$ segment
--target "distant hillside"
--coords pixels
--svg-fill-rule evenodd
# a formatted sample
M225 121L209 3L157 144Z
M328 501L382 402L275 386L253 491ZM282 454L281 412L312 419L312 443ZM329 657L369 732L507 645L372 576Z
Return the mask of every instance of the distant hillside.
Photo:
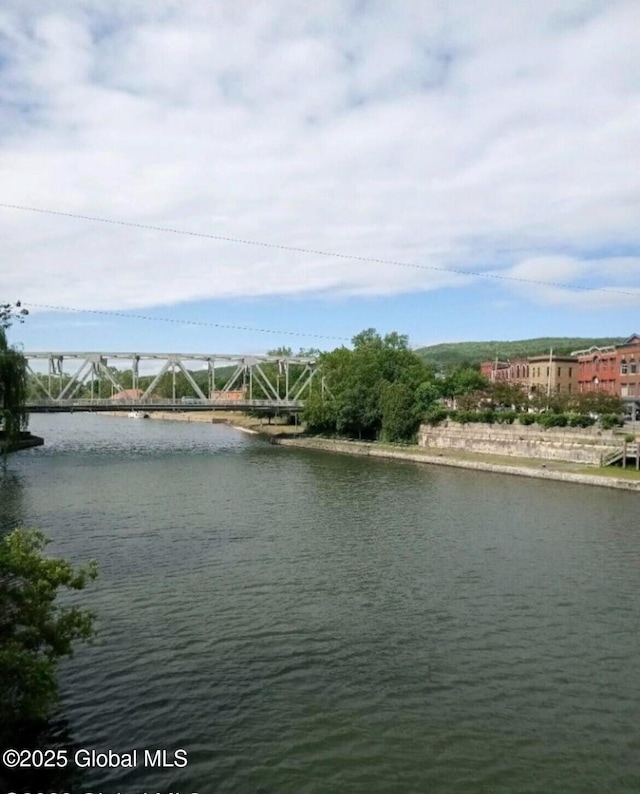
M594 345L603 346L621 343L625 338L586 338L551 337L512 341L498 341L446 343L419 348L415 352L425 360L439 368L448 368L463 365L478 366L481 362L497 358L503 361L518 357L526 357L544 354L553 349L554 354L567 355L574 351L588 348Z

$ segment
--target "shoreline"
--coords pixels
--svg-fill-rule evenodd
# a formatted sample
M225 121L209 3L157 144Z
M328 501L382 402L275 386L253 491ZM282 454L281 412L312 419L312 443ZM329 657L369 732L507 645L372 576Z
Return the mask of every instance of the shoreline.
M244 413L226 410L224 411L200 411L196 412L178 411L169 411L149 412L144 420L138 418L134 421L144 421L148 420L210 424L221 424L247 434L263 436L266 440L278 435L284 435L293 437L301 435L303 431L301 427L273 422L269 424L258 418L249 416ZM129 418L125 412L109 412L105 411L95 415L127 419Z
M397 449L390 447L376 446L376 442L341 441L316 437L295 438L273 437L270 441L277 445L313 449L335 453L409 461L424 464L466 469L587 485L591 485L640 492L640 479L625 479L612 476L567 470L571 464L561 468L555 460L538 464L536 467L515 461L511 464L478 459L465 459L460 456L431 455L420 450L422 449L414 446L413 451Z
M314 449L333 453L400 460L422 464L457 468L610 488L640 493L640 477L636 479L591 473L587 465L564 463L557 461L536 461L479 454L448 452L435 455L429 453L422 447L397 448L392 445L383 445L378 442L364 442L305 436L301 428L282 424L267 424L258 419L234 411L217 411L203 413L173 412L150 413L149 417L158 420L223 424L240 432L255 435L274 445ZM105 413L99 415L128 418L121 412ZM580 467L583 471L574 471Z
M20 432L18 439L14 446L9 447L5 436L4 431L0 431L0 456L10 454L31 448L44 445L44 438L34 435L27 431Z

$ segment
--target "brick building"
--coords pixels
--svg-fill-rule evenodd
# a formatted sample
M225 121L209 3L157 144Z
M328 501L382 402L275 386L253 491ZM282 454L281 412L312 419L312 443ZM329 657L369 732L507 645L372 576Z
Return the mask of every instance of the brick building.
M226 402L240 402L246 400L247 395L245 389L237 389L233 390L229 390L225 391L221 390L215 390L210 392L210 401L213 402L219 401Z
M640 335L634 334L620 345L616 346L619 370L619 395L630 404L631 412L634 417L640 417Z
M640 420L640 334L633 334L620 345L600 348L593 347L588 350L577 352L579 373L579 391L603 390L622 398L626 405L628 416L633 420Z
M497 360L484 362L481 365L480 370L482 375L492 382L505 382L528 385L529 379L529 363L527 359L522 358L518 358L507 362L502 362Z
M574 354L578 357L578 388L580 392L585 392L603 390L616 395L620 393L618 352L614 346L608 347L593 347L584 351L578 351Z

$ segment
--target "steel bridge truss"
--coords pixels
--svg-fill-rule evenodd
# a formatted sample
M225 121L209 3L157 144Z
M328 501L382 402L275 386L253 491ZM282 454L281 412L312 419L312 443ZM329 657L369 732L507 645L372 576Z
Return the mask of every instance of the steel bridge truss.
M125 394L128 402L153 404L159 400L167 401L166 395L160 398L156 391L165 375L170 374L172 385L172 402L176 404L176 376L181 372L192 391L192 396L185 399L189 402L216 404L234 401L247 403L254 402L254 392L260 390L263 402L271 403L274 408L296 406L307 397L317 372L316 359L312 357L288 356L209 354L66 352L24 352L28 372L45 402L59 406L73 404L83 386L90 389L90 400L105 401L95 397L95 383L101 381L111 383L112 398ZM141 362L159 370L150 376L151 381L142 392L134 397L126 393L131 390L137 393L141 376L140 370ZM198 384L191 373L194 368L206 369L208 376L208 395ZM121 376L130 372L131 385L128 390L122 385ZM221 366L227 371L224 376L219 375ZM71 364L70 371L65 370L65 364Z

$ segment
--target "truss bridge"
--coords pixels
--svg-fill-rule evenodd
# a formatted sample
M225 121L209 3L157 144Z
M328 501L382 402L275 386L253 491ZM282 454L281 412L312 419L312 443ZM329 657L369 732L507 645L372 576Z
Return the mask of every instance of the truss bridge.
M26 408L31 412L116 411L159 411L174 410L187 411L222 410L298 412L303 408L305 400L313 388L322 388L317 373L316 358L307 356L287 356L179 353L75 352L25 352L28 379L29 395Z

